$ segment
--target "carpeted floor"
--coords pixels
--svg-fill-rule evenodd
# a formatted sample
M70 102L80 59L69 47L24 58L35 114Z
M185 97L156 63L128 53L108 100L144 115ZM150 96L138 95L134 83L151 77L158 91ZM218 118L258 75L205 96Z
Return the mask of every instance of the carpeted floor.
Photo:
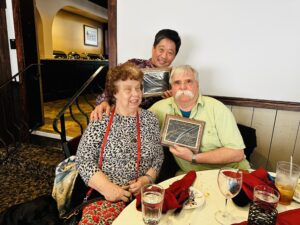
M39 196L46 194L51 194L53 184L56 165L63 160L64 156L62 151L59 149L51 147L43 147L31 144L22 144L10 154L9 158L4 163L0 164L0 212L13 205L31 200ZM0 154L4 152L0 149Z
M64 155L59 142L54 145L42 140L38 145L30 144L21 144L16 150L12 146L10 150L11 153L8 159L4 163L0 164L0 212L13 205L31 200L45 194L51 194L53 185L56 165L64 159ZM60 100L44 103L44 107L45 125L39 128L38 130L50 133L55 133L52 126L53 120L66 103L67 99ZM71 119L69 110L65 115L66 128L67 136L72 137L77 137L80 133L80 126ZM81 122L84 130L87 125L87 119L78 109L75 104L72 108L73 113L77 120ZM86 100L81 97L79 100L79 105L89 118L89 116L93 108ZM92 105L95 105L96 96L92 95L87 98ZM6 151L0 148L0 159L3 159Z

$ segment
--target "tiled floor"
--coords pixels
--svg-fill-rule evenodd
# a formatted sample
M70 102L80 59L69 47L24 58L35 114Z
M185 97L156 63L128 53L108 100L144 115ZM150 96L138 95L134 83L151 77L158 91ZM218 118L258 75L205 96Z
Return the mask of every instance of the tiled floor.
M54 131L53 126L53 121L56 116L63 107L67 102L68 99L61 99L63 100L58 100L44 103L44 111L45 123L42 127L38 128L38 131L42 131L47 133L58 134ZM72 120L69 110L68 109L65 115L65 119L66 135L69 137L75 137L79 135L81 131L80 132L80 127L77 123ZM86 128L87 124L87 119L78 109L75 104L73 104L72 109L73 114L75 118L79 121L80 121L83 126L83 130ZM79 104L82 110L86 113L87 117L89 117L92 110L93 110L92 106L87 103L87 101L81 97L79 100ZM96 97L94 96L89 96L88 98L89 102L93 105L95 105L95 101ZM58 123L58 127L60 127L60 123Z

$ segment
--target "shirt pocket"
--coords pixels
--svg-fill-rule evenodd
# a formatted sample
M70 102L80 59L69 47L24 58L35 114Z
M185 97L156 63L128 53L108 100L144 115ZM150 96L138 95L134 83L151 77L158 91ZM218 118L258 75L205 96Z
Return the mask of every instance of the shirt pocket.
M208 150L215 149L221 147L221 143L219 138L218 133L215 127L213 126L205 126L204 131L202 138L201 146L201 150L204 152Z

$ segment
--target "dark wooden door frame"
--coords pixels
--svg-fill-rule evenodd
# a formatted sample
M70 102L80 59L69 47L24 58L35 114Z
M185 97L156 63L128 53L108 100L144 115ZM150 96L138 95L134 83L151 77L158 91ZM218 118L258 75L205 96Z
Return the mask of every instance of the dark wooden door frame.
M7 29L6 16L6 3L5 1L1 1L0 6L0 33L1 31L0 40L0 57L1 61L0 68L0 85L9 79L10 79L11 75L10 58L9 54L8 37Z
M35 0L12 0L13 12L17 51L18 66L20 71L29 66L33 64L39 64L39 59L37 39L37 35L35 23ZM22 85L21 96L22 99L21 108L24 108L25 112L27 113L28 121L30 128L34 129L44 123L43 109L42 104L41 80L40 71L39 67L31 67L34 69L26 71L21 78Z
M108 0L108 39L109 59L109 66L112 67L116 66L117 64L117 0Z

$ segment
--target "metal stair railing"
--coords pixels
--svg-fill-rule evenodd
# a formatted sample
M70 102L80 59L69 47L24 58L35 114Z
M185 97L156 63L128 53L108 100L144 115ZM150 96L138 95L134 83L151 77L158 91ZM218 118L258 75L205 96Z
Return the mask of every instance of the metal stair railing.
M27 119L23 115L20 108L21 103L20 88L23 83L23 75L26 76L26 72L31 69L37 69L41 64L30 64L25 68L14 75L0 85L0 122L1 126L0 137L0 164L7 160L10 154L16 151L21 142L28 141L30 135L30 131ZM33 74L38 77L39 73L37 72Z
M82 96L89 105L94 108L94 106L86 99L84 94L93 82L94 81L95 82L97 77L98 77L105 74L105 77L108 68L108 64L104 66L100 66L89 78L71 98L67 102L56 116L53 121L53 127L54 131L58 133L60 136L62 147L66 158L70 156L70 150L68 146L68 142L66 133L65 118L65 113L69 110L70 115L73 121L79 125L80 129L80 133L83 134L84 129L83 126L78 119L74 116L72 106L75 104L80 113L84 116L86 120L86 124L90 123L89 122L89 115L86 114L81 108L79 104L79 97ZM60 129L58 125L58 124L60 124Z

